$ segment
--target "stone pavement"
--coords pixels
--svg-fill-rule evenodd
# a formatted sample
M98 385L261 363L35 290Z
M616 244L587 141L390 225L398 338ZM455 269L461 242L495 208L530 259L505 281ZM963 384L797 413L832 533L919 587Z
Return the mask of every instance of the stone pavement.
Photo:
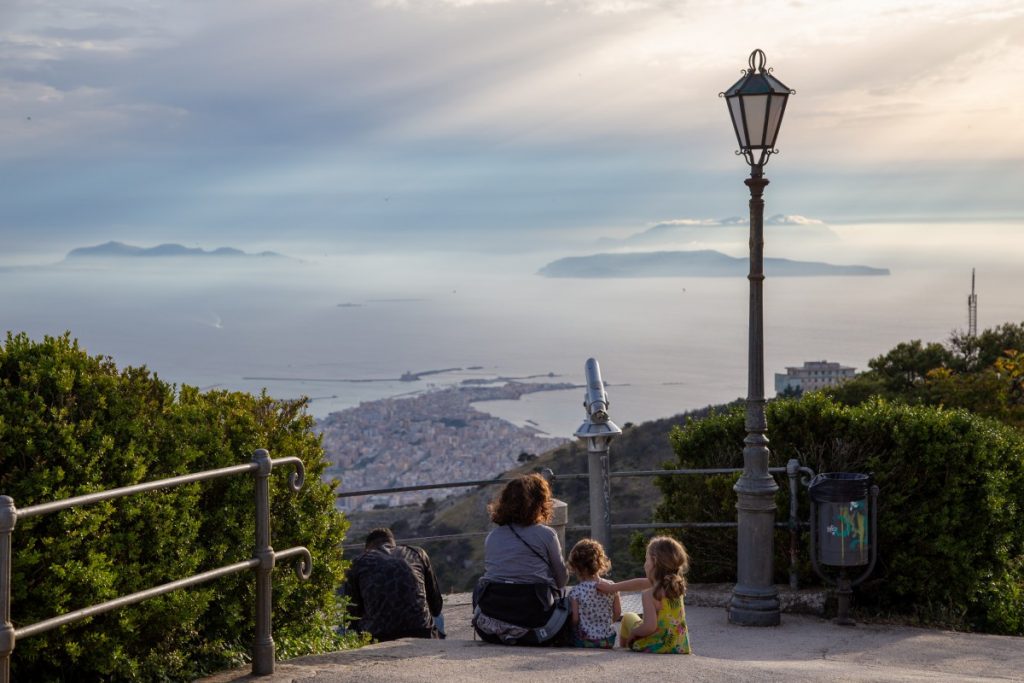
M695 585L688 596L687 615L695 655L654 655L617 651L511 647L486 644L472 639L468 594L450 595L446 600L445 614L449 637L442 641L410 639L372 645L359 649L278 662L274 676L251 678L248 669L227 672L205 679L203 683L224 683L253 680L281 683L404 682L413 683L500 681L504 683L546 683L550 681L763 681L767 682L822 681L1024 681L1024 638L970 634L888 625L839 626L816 615L784 613L780 627L754 628L729 625L722 605L723 591L702 591Z

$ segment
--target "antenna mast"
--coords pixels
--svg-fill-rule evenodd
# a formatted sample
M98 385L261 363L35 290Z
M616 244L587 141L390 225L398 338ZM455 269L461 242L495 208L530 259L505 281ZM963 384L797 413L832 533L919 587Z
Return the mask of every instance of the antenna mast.
M972 280L971 293L968 298L968 333L969 337L973 338L977 336L977 296L975 293L975 269L972 267Z

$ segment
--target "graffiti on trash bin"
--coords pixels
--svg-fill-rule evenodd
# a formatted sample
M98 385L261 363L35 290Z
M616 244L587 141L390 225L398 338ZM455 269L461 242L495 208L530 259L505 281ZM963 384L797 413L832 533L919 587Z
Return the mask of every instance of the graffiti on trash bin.
M839 505L833 505L834 515L831 523L825 528L828 534L839 539L845 539L842 546L851 551L862 550L867 544L867 527L866 500L850 501L844 508Z

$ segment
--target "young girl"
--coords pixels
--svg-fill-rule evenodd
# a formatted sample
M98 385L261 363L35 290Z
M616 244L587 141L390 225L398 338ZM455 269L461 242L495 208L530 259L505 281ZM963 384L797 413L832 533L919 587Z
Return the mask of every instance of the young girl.
M634 651L660 653L691 654L683 602L686 586L685 575L689 567L689 556L682 544L670 537L660 536L651 539L647 546L644 566L646 577L602 585L601 592L645 589L642 593L643 618L633 612L623 615L620 634L622 645Z
M622 616L619 593L612 594L597 592L597 585L611 583L601 577L610 569L611 564L600 543L591 539L582 539L572 548L568 560L568 567L580 580L569 592L573 630L573 647L614 649L616 634L615 622Z

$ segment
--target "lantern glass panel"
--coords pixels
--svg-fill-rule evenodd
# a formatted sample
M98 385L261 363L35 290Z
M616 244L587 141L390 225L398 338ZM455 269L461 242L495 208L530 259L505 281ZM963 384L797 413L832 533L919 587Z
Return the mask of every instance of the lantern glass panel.
M785 97L776 96L771 97L769 105L767 133L768 138L766 142L766 147L774 147L776 138L781 124L782 116L786 100Z
M743 123L742 114L742 110L739 97L734 97L727 100L735 129L739 145L742 149L747 146L747 133Z
M765 147L765 123L769 98L767 95L749 95L743 96L743 102L746 124L749 137L747 146L751 148L760 148Z

